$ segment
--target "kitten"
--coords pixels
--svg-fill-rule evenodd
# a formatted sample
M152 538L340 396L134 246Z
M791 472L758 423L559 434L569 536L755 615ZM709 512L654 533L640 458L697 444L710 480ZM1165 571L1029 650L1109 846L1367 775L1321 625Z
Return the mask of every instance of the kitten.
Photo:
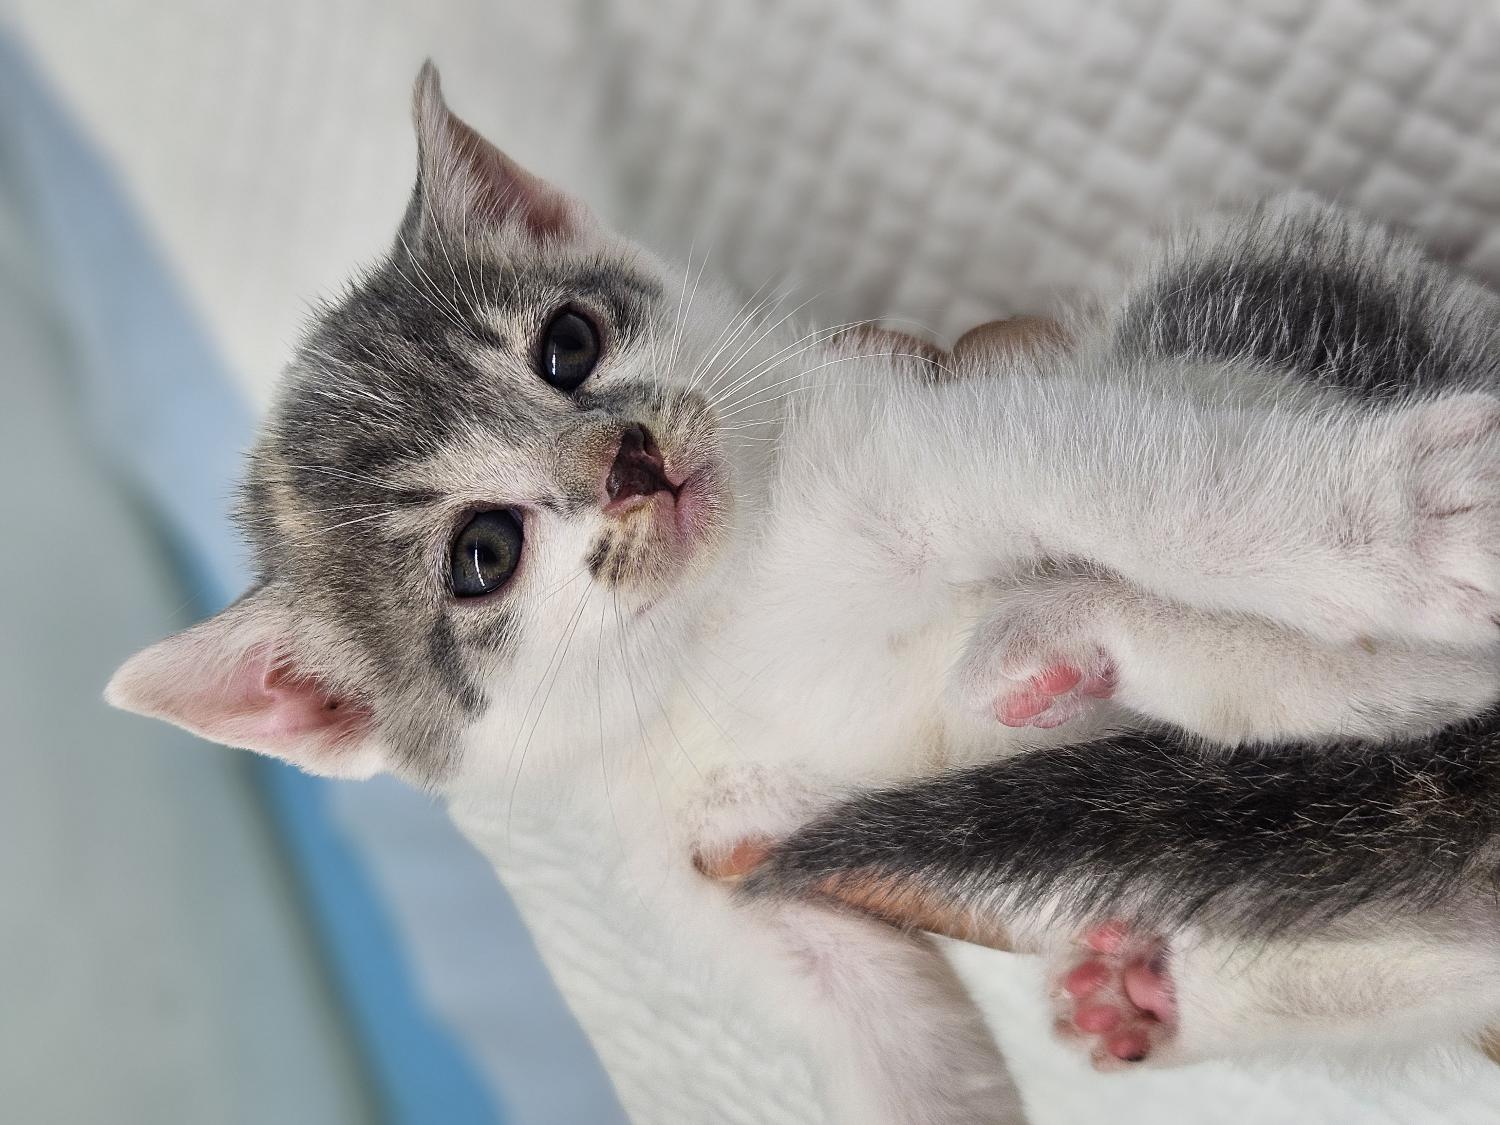
M1412 731L1495 702L1494 614L1500 611L1500 523L1490 474L1500 410L1476 358L1444 348L1473 337L1476 296L1430 295L1432 393L1356 405L1334 376L1322 387L1273 357L1171 352L1171 331L1198 340L1200 326L1142 318L1170 274L1138 281L1121 303L1024 348L971 348L933 379L931 357L790 328L792 316L735 303L600 227L582 205L522 170L448 110L430 65L416 85L419 178L392 252L317 316L287 373L252 456L241 515L259 564L256 586L221 615L133 657L109 685L111 702L333 777L392 772L444 797L458 826L503 870L512 818L547 803L598 826L600 864L620 845L679 934L671 958L768 1004L764 1019L799 1026L834 1121L1016 1121L1020 1103L980 1019L931 943L798 902L746 905L695 872L746 838L785 834L841 791L1101 735L1139 721L1108 700L1047 731L1030 667L1053 654L1007 640L1030 582L1089 578L1155 627L1126 627L1138 651L1109 639L1092 687L1152 716L1180 704L1170 685L1152 679L1153 645L1202 649L1186 724L1246 739ZM1429 279L1397 246L1321 210L1268 211L1221 235L1270 248L1293 234L1343 251ZM1259 689L1297 667L1327 681L1265 699ZM1071 876L1039 863L1031 897L1044 907ZM1364 330L1328 341L1370 351ZM1243 694L1234 679L1247 659L1256 671Z

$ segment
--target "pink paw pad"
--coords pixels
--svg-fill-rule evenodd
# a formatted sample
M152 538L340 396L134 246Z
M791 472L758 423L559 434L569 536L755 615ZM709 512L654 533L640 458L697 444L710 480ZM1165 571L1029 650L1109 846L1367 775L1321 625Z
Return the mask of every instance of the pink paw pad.
M1005 726L1050 729L1066 723L1084 711L1088 699L1109 699L1115 688L1115 669L1107 659L1101 659L1093 669L1086 671L1072 664L1061 662L1050 665L1012 689L1003 692L995 699L996 718Z
M1067 1038L1088 1042L1094 1067L1106 1071L1145 1060L1172 1038L1176 1030L1176 1012L1166 946L1158 937L1138 934L1123 922L1111 921L1091 928L1082 935L1079 949L1069 956L1067 969L1059 976L1054 994L1058 1009L1057 1030Z

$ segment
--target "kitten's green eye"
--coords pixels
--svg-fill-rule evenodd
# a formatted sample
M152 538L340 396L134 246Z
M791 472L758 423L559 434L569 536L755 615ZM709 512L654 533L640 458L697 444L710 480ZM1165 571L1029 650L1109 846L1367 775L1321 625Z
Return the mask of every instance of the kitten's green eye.
M562 309L554 315L543 332L539 360L539 374L549 384L569 394L585 381L592 372L599 358L599 340L597 331L587 318L569 309Z
M523 542L522 524L518 516L508 510L477 512L461 530L453 542L450 553L450 580L453 593L460 598L472 598L492 593L506 584L514 573L520 560Z

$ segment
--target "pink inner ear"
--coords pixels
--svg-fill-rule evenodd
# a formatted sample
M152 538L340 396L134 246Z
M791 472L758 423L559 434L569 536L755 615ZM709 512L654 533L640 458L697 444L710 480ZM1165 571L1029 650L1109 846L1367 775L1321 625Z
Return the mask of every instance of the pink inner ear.
M520 218L535 237L566 236L572 232L573 224L566 198L541 179L526 171L483 138L478 132L451 112L447 112L447 127L454 150L472 174L481 191L480 205L491 222L500 222L513 215Z
M112 705L141 714L161 718L214 741L279 757L316 774L351 778L371 776L385 767L384 756L376 734L373 712L359 695L302 672L303 665L289 655L297 646L287 625L287 614L264 589L256 591L217 616L136 654L118 670L105 691ZM243 635L258 638L246 645Z
M237 665L222 686L223 732L236 734L254 748L283 753L312 739L326 746L343 741L364 729L370 717L367 710L353 701L329 692L315 679L297 674L287 662L275 660L267 653L251 654Z

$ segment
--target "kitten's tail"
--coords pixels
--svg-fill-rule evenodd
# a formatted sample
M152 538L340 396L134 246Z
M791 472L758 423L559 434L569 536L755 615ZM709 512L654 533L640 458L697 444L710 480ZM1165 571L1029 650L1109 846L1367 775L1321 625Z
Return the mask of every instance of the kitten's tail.
M1500 715L1497 711L1399 744L1360 742L1214 749L1173 732L1127 735L1067 748L1037 751L906 787L868 793L839 805L780 844L744 887L749 894L817 894L851 878L916 890L925 901L994 920L1039 915L1079 923L1117 915L1164 929L1200 921L1245 935L1313 929L1365 908L1414 913L1477 892L1494 896L1500 871Z

